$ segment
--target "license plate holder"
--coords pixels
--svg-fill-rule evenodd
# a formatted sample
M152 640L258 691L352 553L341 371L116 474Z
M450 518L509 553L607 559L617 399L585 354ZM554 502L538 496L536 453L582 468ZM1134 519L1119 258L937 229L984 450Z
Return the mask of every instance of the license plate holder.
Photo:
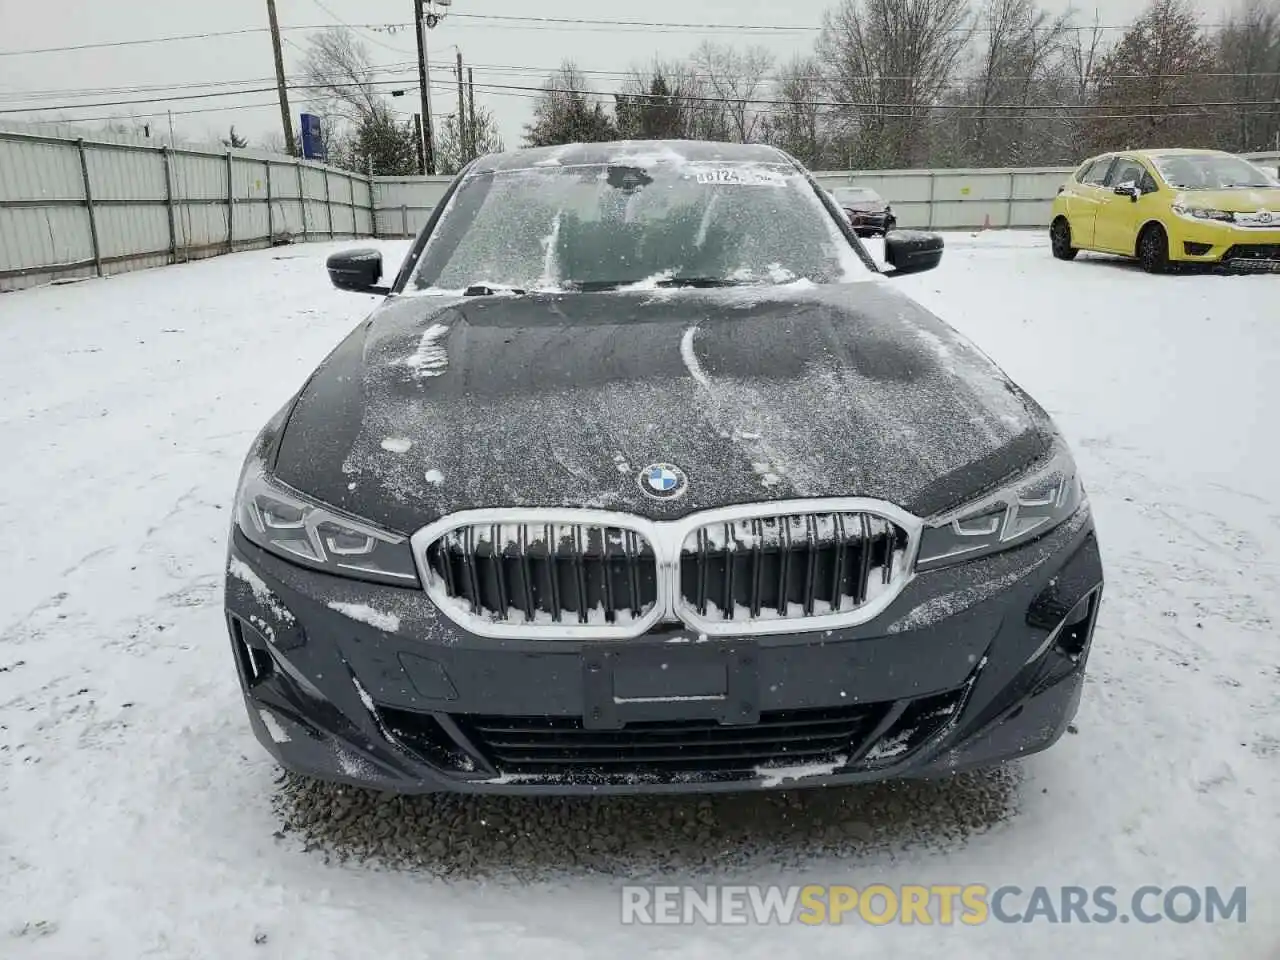
M620 729L629 723L689 720L712 720L731 725L752 724L759 722L758 674L756 648L752 642L734 641L730 643L647 644L596 646L583 651L584 724L585 729Z

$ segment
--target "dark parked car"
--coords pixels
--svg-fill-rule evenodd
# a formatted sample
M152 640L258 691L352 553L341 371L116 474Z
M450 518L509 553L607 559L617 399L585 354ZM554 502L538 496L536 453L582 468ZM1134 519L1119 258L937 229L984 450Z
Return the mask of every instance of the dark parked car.
M794 160L771 147L680 142L599 144L515 151L479 159L456 178L387 288L376 249L331 256L329 276L340 289L385 295L263 429L243 466L230 539L225 614L253 731L281 765L303 774L392 791L557 792L715 791L937 775L1026 755L1055 743L1077 710L1103 581L1093 522L1073 459L1044 411L964 338L900 291L891 276L936 266L943 247L936 235L891 234L882 274L823 190Z
M888 202L872 189L859 187L844 187L835 189L831 192L840 205L859 236L885 235L896 228L896 219Z

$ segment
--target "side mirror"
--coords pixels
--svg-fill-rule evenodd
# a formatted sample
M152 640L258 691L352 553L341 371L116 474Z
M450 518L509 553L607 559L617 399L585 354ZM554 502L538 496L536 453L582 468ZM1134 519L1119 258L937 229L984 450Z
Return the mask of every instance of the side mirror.
M326 266L332 285L340 290L381 295L388 295L391 288L377 285L382 276L383 266L381 251L370 248L340 251L327 257Z
M892 275L912 274L933 269L940 264L945 243L939 234L908 230L896 230L886 235L884 242L885 256L886 263L893 268Z
M1140 198L1141 192L1137 184L1130 181L1125 182L1114 186L1114 194L1122 196L1128 196L1134 203Z

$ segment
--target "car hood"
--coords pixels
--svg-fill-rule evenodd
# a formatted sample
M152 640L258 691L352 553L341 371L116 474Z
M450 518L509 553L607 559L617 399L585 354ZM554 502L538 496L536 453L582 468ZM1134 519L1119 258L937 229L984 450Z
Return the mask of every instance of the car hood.
M883 212L888 208L888 204L882 201L867 201L863 202L848 202L843 205L845 210L852 212L871 213Z
M1259 211L1267 211L1275 215L1277 226L1280 227L1280 189L1250 188L1237 188L1221 190L1182 190L1177 201L1192 207L1222 210L1237 213L1255 213Z
M404 533L458 509L503 506L587 506L669 519L700 509L768 499L833 496L880 497L921 515L955 505L1045 455L1054 432L1048 417L983 354L927 311L878 278L852 284L468 298L392 297L334 351L299 393L277 447L273 468L281 481L336 506ZM653 463L672 463L688 475L687 494L671 502L650 499L637 482L640 470Z

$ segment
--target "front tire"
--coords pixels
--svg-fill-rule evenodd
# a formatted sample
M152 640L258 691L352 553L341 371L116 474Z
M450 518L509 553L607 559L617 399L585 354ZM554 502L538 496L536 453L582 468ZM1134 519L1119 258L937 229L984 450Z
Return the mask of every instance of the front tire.
M1143 271L1153 274L1162 274L1168 272L1170 266L1168 236L1165 230L1159 223L1153 223L1144 228L1139 236L1137 244L1137 256Z
M1054 257L1060 260L1067 261L1074 260L1079 250L1072 246L1071 232L1069 223L1065 217L1058 217L1053 222L1050 229L1051 248Z

